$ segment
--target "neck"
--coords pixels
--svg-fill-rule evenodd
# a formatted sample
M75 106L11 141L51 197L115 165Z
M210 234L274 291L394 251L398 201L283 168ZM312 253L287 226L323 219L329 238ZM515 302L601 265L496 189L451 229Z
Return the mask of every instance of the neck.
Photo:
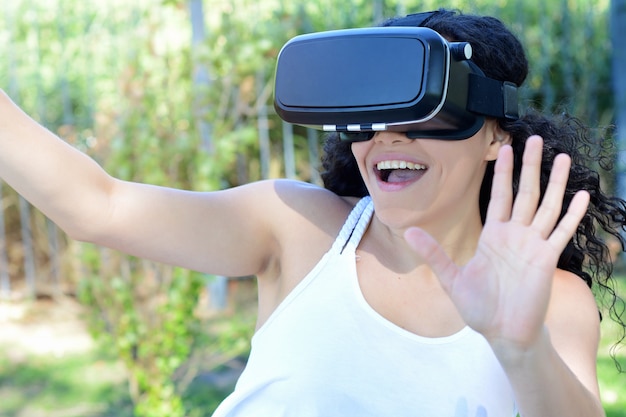
M479 213L468 213L459 217L447 217L454 220L446 222L424 222L425 224L416 224L432 236L443 248L451 259L459 265L463 265L474 255L479 237L482 230L482 225ZM372 253L377 254L391 264L402 270L407 271L423 266L423 262L417 257L415 253L406 243L403 236L408 227L414 224L409 224L405 226L396 225L392 226L383 223L375 213L369 228L364 238Z

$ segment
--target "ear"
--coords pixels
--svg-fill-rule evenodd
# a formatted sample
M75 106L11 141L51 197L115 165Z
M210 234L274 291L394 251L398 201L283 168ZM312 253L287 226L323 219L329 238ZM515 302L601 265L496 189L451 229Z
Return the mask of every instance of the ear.
M510 134L502 129L497 122L498 121L492 119L487 121L488 126L488 134L491 139L485 158L486 161L492 161L496 160L500 149L503 145L507 144L511 144L512 140Z

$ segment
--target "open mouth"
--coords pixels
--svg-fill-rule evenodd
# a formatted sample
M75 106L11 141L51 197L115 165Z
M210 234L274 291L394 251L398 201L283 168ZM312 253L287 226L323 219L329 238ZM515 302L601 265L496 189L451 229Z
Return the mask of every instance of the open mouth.
M401 160L386 160L377 163L375 171L380 180L386 183L403 183L415 181L421 177L428 167L424 165Z

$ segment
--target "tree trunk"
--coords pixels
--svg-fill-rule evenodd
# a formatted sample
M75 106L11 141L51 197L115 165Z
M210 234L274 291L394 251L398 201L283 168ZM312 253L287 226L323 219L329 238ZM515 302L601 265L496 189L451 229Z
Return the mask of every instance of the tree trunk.
M203 4L203 0L189 0L188 5L192 31L193 71L193 89L197 92L194 98L194 107L193 111L197 130L201 140L201 145L202 149L212 155L215 150L212 135L211 125L207 120L207 116L209 109L207 105L203 103L203 97L211 83L210 75L206 65L203 64L198 57L198 52L201 47L202 43L206 41L206 29Z

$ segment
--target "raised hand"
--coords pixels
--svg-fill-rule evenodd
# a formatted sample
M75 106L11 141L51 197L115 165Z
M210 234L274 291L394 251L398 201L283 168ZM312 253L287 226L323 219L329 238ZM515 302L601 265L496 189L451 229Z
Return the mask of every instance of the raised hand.
M489 342L522 350L533 343L543 331L553 278L560 255L574 233L587 208L589 197L587 192L578 192L572 200L565 216L558 221L571 162L568 155L559 155L555 159L548 186L540 206L539 183L543 141L539 136L533 136L526 141L519 190L514 202L512 191L513 154L510 146L502 146L496 163L491 198L484 227L474 257L464 266L457 266L432 237L419 228L411 228L405 232L406 241L430 266L437 275L459 312L470 327L484 335Z

